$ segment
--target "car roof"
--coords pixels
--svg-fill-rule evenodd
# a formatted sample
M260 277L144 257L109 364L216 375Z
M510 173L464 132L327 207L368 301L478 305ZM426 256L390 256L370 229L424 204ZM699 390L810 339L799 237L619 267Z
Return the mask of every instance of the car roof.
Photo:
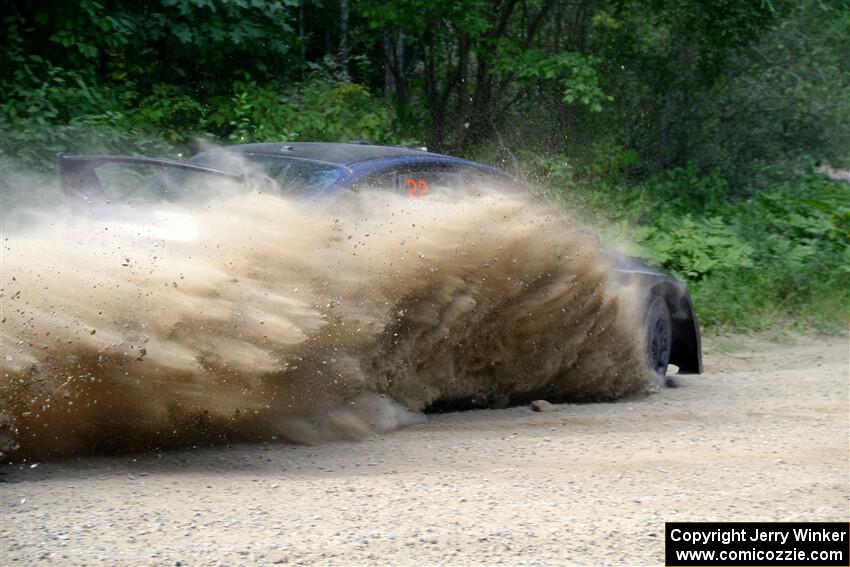
M227 146L226 149L230 151L266 155L284 156L323 161L345 166L350 166L364 161L376 159L403 156L423 156L446 157L420 149L398 146L384 146L356 143L286 142L282 143L256 143Z

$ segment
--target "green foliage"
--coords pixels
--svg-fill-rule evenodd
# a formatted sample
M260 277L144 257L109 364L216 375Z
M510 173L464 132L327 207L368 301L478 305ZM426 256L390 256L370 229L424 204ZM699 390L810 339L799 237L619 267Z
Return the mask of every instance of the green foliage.
M652 259L672 273L690 282L700 282L713 274L753 267L752 250L731 228L721 217L712 217L696 220L689 214L682 217L663 217L655 224L643 227L638 234L638 238L652 254Z
M779 319L792 317L824 329L846 327L850 318L850 185L829 181L819 176L812 175L797 181L782 184L751 198L725 202L710 198L697 205L689 198L657 201L656 214L644 216L645 225L637 230L637 237L649 256L663 267L680 276L690 284L701 318L707 325L746 329L767 327ZM654 196L669 194L670 178L648 183ZM714 194L715 182L707 182L704 193ZM694 218L693 211L699 211L701 218Z
M499 76L514 76L519 86L531 87L547 82L554 82L559 90L563 101L569 104L580 104L595 112L601 112L603 103L611 101L613 97L605 94L601 87L597 68L600 63L599 58L585 55L577 52L563 52L550 55L538 49L524 49L515 44L503 44L495 60L494 69Z
M364 86L317 77L283 93L268 87L260 87L255 81L238 81L234 84L232 96L213 99L213 105L216 109L205 122L207 129L221 138L233 143L244 143L250 141L278 141L282 140L329 141L367 139L379 143L392 141L395 132L394 113L383 101L374 98Z
M152 135L156 135L174 144L180 144L185 143L190 135L195 132L206 113L205 106L175 85L158 84L152 86L150 94L140 99L133 109L128 112L124 121L129 128Z
M689 286L701 322L707 329L754 330L791 323L826 331L840 331L850 325L850 184L832 181L812 171L798 178L788 178L750 197L730 195L729 184L718 172L701 172L695 165L672 169L639 183L629 178L628 171L635 163L630 151L603 143L605 159L592 151L591 165L576 165L559 156L543 157L532 152L519 153L528 174L537 180L555 200L599 226L608 245L643 258L684 280Z
M175 85L159 84L152 86L150 94L142 97L129 86L121 90L110 88L94 89L73 75L52 67L52 81L33 89L20 91L18 97L0 103L0 130L6 133L0 144L0 154L12 160L16 166L45 171L52 168L56 154L63 152L93 152L174 154L184 152L191 141L199 137L230 143L291 140L331 141L366 139L381 143L395 143L399 138L393 110L361 85L333 80L319 75L308 81L286 89L260 85L252 79L234 81L230 94L213 97L206 105ZM66 118L62 108L84 106L80 99L86 102L88 113Z
M722 172L741 193L768 186L778 179L794 175L809 163L821 160L837 164L850 164L850 63L850 2L802 2L790 17L773 28L750 49L733 57L728 66L729 79L706 94L694 117L702 127L703 135L693 140L693 158Z
M131 89L98 88L86 82L80 73L56 67L32 55L16 72L18 88L15 94L0 101L0 156L12 161L15 167L45 171L53 169L57 153L78 151L103 152L122 152L131 151L161 153L173 153L173 144L154 126L154 114L144 107L137 109L138 115L124 110L138 95ZM169 104L163 102L162 107L169 108Z
M9 41L0 58L6 69L15 69L27 56L36 55L58 67L76 70L89 85L117 72L147 88L149 84L190 82L214 91L221 74L232 72L235 60L241 70L282 73L291 66L291 50L294 40L292 23L296 17L297 0L258 0L231 2L217 2L205 0L161 0L143 3L127 1L108 3L91 0L64 1L45 0L38 2L19 2L2 23Z
M4 44L0 53L0 156L4 168L48 173L61 151L182 155L197 138L220 143L283 140L371 140L381 143L435 142L437 150L491 161L544 185L549 196L638 241L647 256L690 282L704 324L748 329L790 316L822 326L847 324L850 281L848 187L812 174L814 164L850 165L850 1L626 0L595 2L484 0L360 0L348 3L305 2L297 0L154 0L145 2L89 0L16 2L0 16Z

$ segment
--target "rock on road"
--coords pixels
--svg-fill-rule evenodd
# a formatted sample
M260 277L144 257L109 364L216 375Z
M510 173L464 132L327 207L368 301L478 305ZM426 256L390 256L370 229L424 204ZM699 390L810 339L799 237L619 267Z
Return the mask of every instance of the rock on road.
M712 338L706 349L706 375L680 378L681 387L614 404L559 405L554 412L533 413L528 407L434 415L426 423L357 442L339 442L316 447L262 444L141 455L4 466L0 494L0 565L201 565L302 564L362 565L483 564L663 564L663 522L677 520L847 520L850 516L850 410L848 406L848 338L844 337L786 337L778 343L759 338Z

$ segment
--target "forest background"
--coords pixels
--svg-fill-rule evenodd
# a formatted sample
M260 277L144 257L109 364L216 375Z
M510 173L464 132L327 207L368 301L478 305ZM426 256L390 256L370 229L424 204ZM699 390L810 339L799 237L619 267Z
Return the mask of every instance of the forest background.
M850 163L850 0L230 0L64 1L5 1L0 9L3 38L0 81L0 191L13 192L22 170L55 188L55 158L59 152L116 152L185 158L202 142L369 140L380 144L424 144L433 150L491 163L531 181L555 201L590 218L610 241L631 243L629 252L641 255L688 281L703 325L717 332L757 330L775 325L840 332L850 323L850 182L838 179Z

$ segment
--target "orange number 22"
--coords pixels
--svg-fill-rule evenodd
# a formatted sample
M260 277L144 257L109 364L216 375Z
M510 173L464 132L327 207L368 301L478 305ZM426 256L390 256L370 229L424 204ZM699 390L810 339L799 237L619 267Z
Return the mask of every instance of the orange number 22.
M408 192L410 197L425 197L428 193L428 184L426 180L422 179L416 180L410 178L406 180L406 184L409 188Z

